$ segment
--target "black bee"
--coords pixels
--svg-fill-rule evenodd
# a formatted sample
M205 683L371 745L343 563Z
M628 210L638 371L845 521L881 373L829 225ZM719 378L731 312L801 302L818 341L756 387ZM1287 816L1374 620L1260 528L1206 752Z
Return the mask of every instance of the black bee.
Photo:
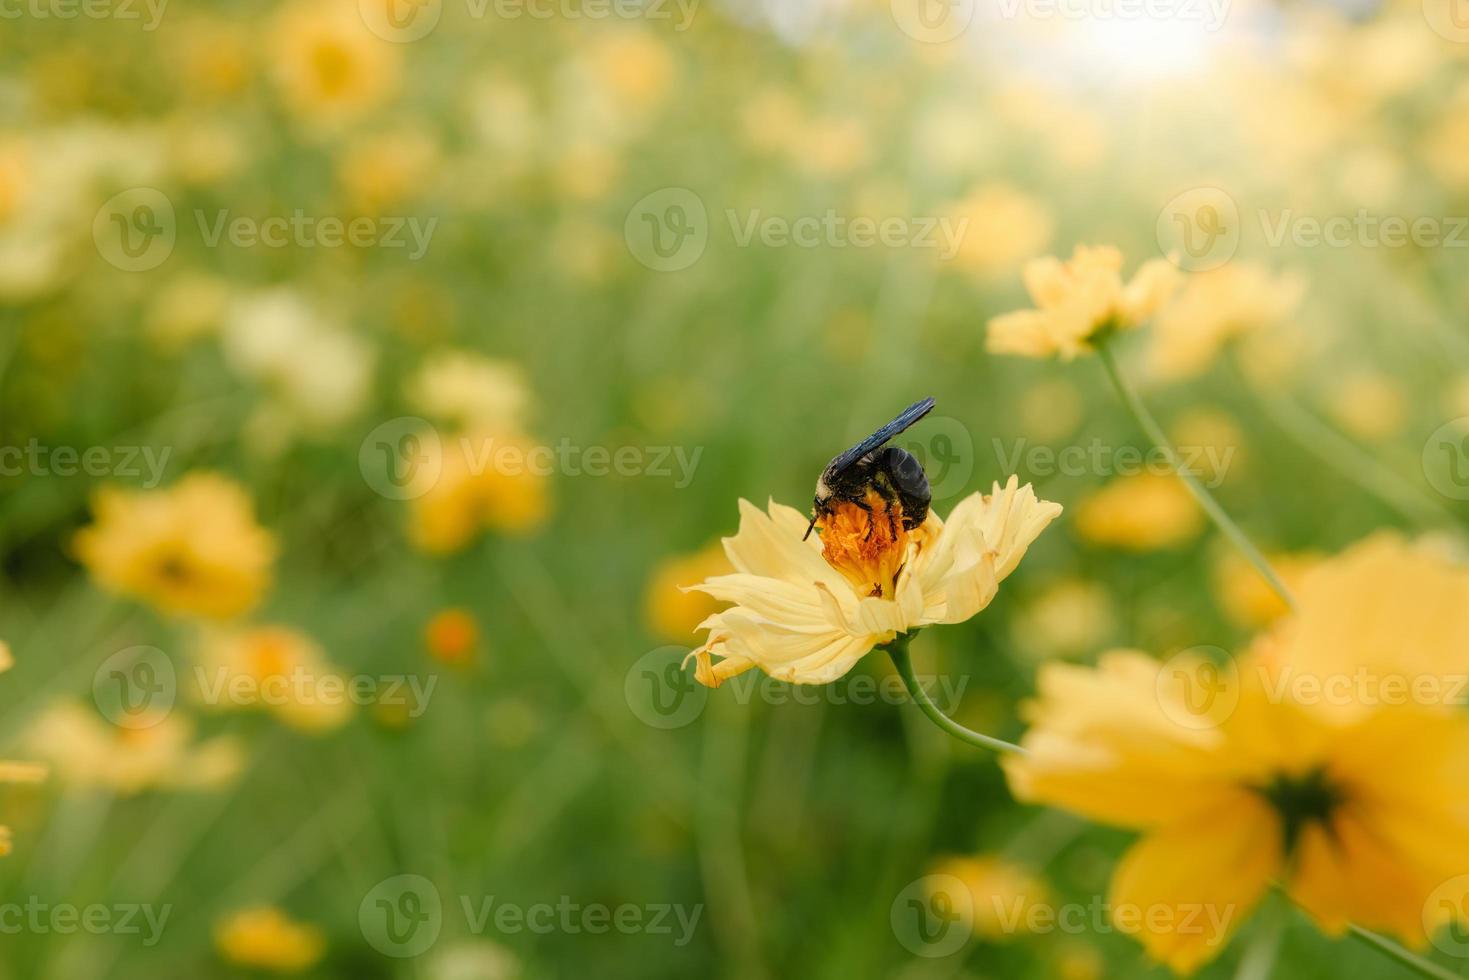
M845 501L871 513L866 497L869 490L874 490L888 503L897 502L901 505L904 528L911 531L926 520L932 497L927 477L920 463L913 455L898 447L881 448L889 441L922 419L934 407L935 401L930 397L911 405L890 422L859 443L835 457L826 467L817 482L813 505L813 515L803 540L809 535L819 519L831 515L835 502Z

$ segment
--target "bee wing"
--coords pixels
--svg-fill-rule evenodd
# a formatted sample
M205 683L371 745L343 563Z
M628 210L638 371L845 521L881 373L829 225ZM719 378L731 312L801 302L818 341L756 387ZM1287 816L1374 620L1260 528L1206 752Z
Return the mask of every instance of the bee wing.
M927 415L935 405L934 398L928 397L912 404L890 422L859 443L840 454L827 465L826 474L833 475L841 472L865 455L879 448Z

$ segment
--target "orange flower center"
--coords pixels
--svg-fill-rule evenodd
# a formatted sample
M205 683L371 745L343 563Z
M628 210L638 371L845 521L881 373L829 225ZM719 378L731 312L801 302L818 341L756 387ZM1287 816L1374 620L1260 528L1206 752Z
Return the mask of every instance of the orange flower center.
M861 596L891 598L895 595L897 579L907 555L910 535L904 527L901 505L895 502L890 504L875 492L869 492L862 505L845 501L835 502L829 514L818 522L822 538L824 559L846 579Z

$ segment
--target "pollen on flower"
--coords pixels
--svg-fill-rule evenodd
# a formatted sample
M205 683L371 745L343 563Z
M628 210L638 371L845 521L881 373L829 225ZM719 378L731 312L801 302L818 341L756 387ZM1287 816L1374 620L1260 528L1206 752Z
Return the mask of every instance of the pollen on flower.
M896 581L907 555L910 533L903 527L902 507L897 501L890 503L875 492L869 492L862 504L845 501L836 502L828 513L819 523L825 560L848 580L860 595L890 599L896 591Z

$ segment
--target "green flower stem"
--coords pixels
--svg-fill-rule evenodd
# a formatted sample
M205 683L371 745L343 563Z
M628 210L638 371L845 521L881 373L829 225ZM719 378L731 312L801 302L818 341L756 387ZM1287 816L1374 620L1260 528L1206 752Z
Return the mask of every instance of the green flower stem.
M1417 974L1435 980L1463 980L1460 976L1412 952L1380 934L1356 925L1349 925L1349 933L1352 937L1377 950Z
M1257 569L1271 586L1293 610L1296 604L1293 596L1264 557L1204 486L1179 463L1177 454L1170 441L1139 396L1120 371L1109 345L1104 342L1097 346L1097 353L1114 387L1136 422L1146 435L1165 456L1170 466L1213 522Z
M920 709L935 725L960 741L1000 753L1025 754L1025 750L1015 744L971 730L955 722L941 711L928 696L915 673L908 649L909 644L915 632L899 635L882 647L889 655L909 694Z

